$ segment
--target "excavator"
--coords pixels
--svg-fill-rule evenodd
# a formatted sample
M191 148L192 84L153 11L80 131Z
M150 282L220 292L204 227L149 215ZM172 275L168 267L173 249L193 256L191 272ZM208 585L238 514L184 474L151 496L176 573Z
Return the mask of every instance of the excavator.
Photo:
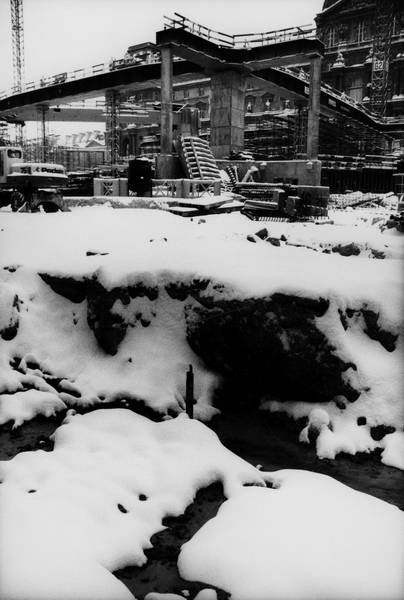
M24 161L22 148L17 146L0 146L0 205L11 205L12 212L46 212L69 211L58 188L66 187L68 180L65 168L60 164L28 162Z

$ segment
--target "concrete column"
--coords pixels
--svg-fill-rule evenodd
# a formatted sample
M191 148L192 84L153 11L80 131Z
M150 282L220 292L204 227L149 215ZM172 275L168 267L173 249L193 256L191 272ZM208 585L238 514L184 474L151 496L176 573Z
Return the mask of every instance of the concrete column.
M173 131L173 113L172 109L173 99L173 54L171 46L163 46L161 49L161 129L161 155L172 155Z
M308 107L307 140L307 156L308 160L318 160L319 138L320 104L321 84L321 57L313 56L310 59L310 77L309 98Z
M213 73L211 77L211 108L210 112L211 134L211 139L210 143L213 154L215 158L220 158L227 157L232 150L236 152L244 150L245 84L245 80L243 76L233 71L222 71Z
M37 106L37 135L38 149L40 152L37 158L38 162L47 162L48 158L49 140L49 119L48 115L49 111L49 106Z

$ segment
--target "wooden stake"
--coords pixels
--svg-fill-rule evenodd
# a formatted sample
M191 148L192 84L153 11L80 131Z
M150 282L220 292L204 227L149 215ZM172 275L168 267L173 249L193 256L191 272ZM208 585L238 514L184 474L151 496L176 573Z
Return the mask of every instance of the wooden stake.
M189 365L189 370L186 375L186 400L185 398L186 406L186 413L192 420L193 416L194 392L194 377L192 365Z

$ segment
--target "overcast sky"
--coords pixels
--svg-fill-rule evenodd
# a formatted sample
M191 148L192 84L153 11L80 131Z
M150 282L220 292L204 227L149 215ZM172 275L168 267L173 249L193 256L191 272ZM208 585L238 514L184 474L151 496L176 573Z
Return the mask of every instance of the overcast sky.
M122 58L129 46L147 41L155 42L155 32L164 29L164 16L173 17L175 12L211 29L229 34L260 33L299 25L314 24L314 17L322 10L323 0L23 0L25 60L25 82L38 81L42 75L47 76L109 62L111 57ZM0 0L0 92L13 86L13 63L10 0Z

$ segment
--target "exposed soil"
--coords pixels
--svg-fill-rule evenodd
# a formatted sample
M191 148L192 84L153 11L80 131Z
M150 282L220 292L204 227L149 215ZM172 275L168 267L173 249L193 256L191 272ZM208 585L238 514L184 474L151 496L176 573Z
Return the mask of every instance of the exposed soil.
M280 414L256 413L255 414L223 415L214 419L209 425L218 435L223 445L253 465L260 465L263 471L274 471L282 469L304 469L328 475L358 491L366 493L393 504L404 510L404 471L382 465L378 453L358 455L338 455L336 460L319 460L313 447L298 443L298 435L303 426ZM199 491L194 501L180 518L166 518L163 522L167 529L152 537L153 548L147 551L148 563L141 568L131 566L114 573L130 590L138 600L143 600L146 594L152 592L181 594L185 589L190 600L194 598L200 590L211 586L201 583L184 581L179 575L176 564L181 545L189 539L209 520L214 517L224 500L222 486L218 483ZM0 426L0 460L9 460L19 452L41 449L51 452L53 445L49 437L64 419L62 415L52 419L40 417L25 423L19 429L11 430L11 423ZM229 596L224 590L217 590L218 600L226 600Z

